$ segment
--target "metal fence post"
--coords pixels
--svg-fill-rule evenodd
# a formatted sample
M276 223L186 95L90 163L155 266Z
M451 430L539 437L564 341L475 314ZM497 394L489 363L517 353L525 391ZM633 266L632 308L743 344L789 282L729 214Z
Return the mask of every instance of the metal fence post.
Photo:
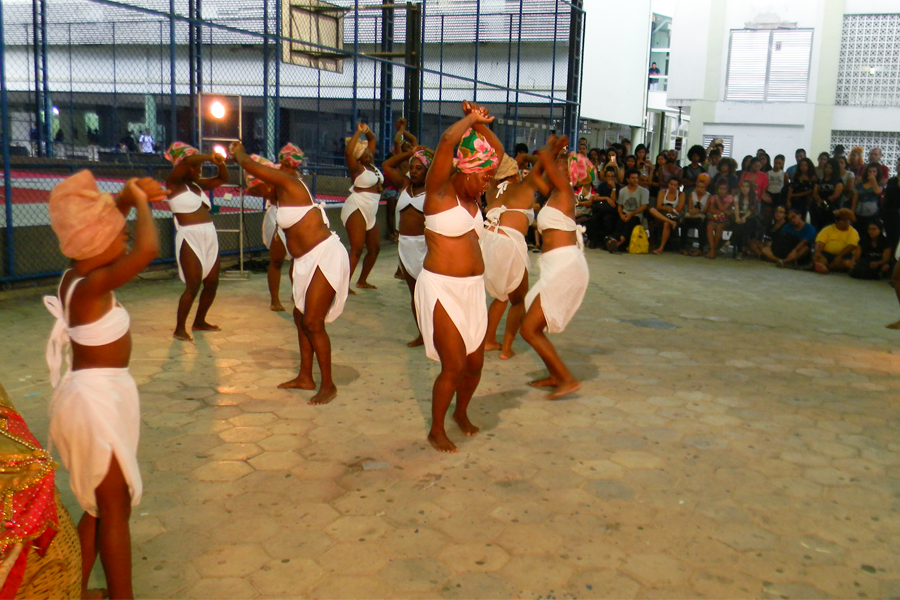
M518 17L519 15L517 42L516 75L515 102L513 136L514 140L518 140L517 131L518 127L519 105L520 74L521 68L521 50L523 7L524 0L519 0L519 8Z
M177 106L176 83L176 38L175 13L175 0L170 0L169 5L170 29L170 38L169 42L170 48L170 132L167 147L177 140Z
M14 261L13 213L10 157L11 132L8 105L8 92L6 82L6 69L5 44L2 1L0 3L0 125L1 129L0 133L2 148L4 184L5 226L5 251L6 255L5 276L10 277L15 276Z
M580 116L580 102L582 85L583 41L584 14L582 8L582 0L572 0L570 24L568 72L567 80L566 103L564 114L564 129L573 140L578 135Z
M38 145L33 155L43 157L45 150L45 138L44 117L42 105L40 65L40 43L39 34L40 30L39 21L39 0L32 0L32 46L34 77L34 92L35 124L32 130L36 133L32 141Z
M549 124L552 131L553 128L554 105L555 95L555 83L556 61L557 32L558 24L558 19L557 15L558 11L558 0L555 0L554 5L554 26L553 45L551 71L551 79L549 95L550 95L549 120Z
M46 148L46 156L52 156L52 146L53 142L52 133L52 107L50 97L48 67L47 17L46 0L39 0L40 4L41 42L42 76L45 138Z
M477 102L478 86L479 56L480 26L480 10L481 4L480 0L476 0L475 31L474 63L473 102Z

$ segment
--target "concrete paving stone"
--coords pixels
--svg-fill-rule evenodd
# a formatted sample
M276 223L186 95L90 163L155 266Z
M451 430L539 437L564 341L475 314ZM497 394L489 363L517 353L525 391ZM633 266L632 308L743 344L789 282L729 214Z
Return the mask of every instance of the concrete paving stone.
M489 600L497 598L508 598L517 597L519 590L509 580L496 573L469 572L452 576L439 591L443 598L466 600Z
M435 529L423 527L399 528L388 531L380 542L390 557L395 558L406 558L430 556L436 556L449 542L449 538L443 533Z
M192 562L200 575L204 577L242 577L256 572L271 559L259 544L250 544L232 543L217 546L206 552L195 557Z
M219 434L219 436L223 441L231 443L253 443L258 442L267 437L271 434L265 429L261 427L234 427Z
M640 583L651 587L655 586L679 584L686 583L691 576L691 569L669 554L657 553L634 553L625 558L619 570Z
M182 591L199 579L199 575L188 560L181 561L174 559L169 561L163 561L141 560L133 570L133 587L144 591L145 598L165 598L183 595ZM247 597L252 597L256 590L250 590Z
M314 560L329 573L352 575L372 575L380 570L390 562L390 557L378 542L338 542L327 549Z
M249 576L248 580L261 595L272 596L281 598L296 597L305 597L311 589L324 580L327 574L318 564L311 560L302 558L290 560L285 559L268 562Z
M261 453L262 449L256 444L246 443L222 443L202 453L202 457L216 461L220 460L229 461L245 461Z
M245 579L241 577L215 577L201 579L189 587L184 592L183 597L200 600L210 598L233 599L255 598L258 594L257 590Z
M387 598L391 596L391 590L378 579L370 576L356 576L341 574L335 574L328 577L315 587L313 591L308 594L310 598L325 600L330 600L336 598L351 600L362 600L372 598Z
M213 461L197 468L192 472L194 477L199 481L234 481L252 472L253 468L243 461Z
M609 569L599 569L590 571L578 571L569 581L565 592L572 598L596 599L615 598L635 598L642 586L629 577L615 570Z
M497 572L509 561L509 554L501 547L495 544L474 543L446 545L437 557L452 570L458 572Z
M391 589L396 591L417 593L441 589L454 573L437 559L428 557L419 558L405 558L394 560L378 573L377 577Z

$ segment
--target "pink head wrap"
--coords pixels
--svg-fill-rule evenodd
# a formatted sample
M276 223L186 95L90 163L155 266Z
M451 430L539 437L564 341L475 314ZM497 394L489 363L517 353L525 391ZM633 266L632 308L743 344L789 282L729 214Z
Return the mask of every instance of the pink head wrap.
M249 158L263 165L278 170L279 166L265 158L253 153ZM245 170L244 173L246 188L248 190L261 182L262 181L255 177Z
M571 152L568 158L568 170L570 182L573 186L578 185L578 182L582 181L591 176L593 167L588 158L583 155Z
M433 160L434 154L432 151L426 148L421 148L413 154L410 160L412 161L417 160L427 169L430 167Z
M300 167L305 156L304 152L297 146L291 143L287 143L279 152L278 157L279 163L286 162L294 169Z
M189 145L179 141L175 141L164 154L164 158L176 166L186 157L199 154L199 151L195 148Z
M60 241L61 252L67 257L77 260L89 259L102 254L122 231L125 224L125 218L110 193L100 193L93 175L89 170L82 170L66 179L54 187L49 196L49 213L52 229Z
M463 173L480 173L493 169L498 166L497 153L484 136L470 128L464 134L457 149L454 165Z

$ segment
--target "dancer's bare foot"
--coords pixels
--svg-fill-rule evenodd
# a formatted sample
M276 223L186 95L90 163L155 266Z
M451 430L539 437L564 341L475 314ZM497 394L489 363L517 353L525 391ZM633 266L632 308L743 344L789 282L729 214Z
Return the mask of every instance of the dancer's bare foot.
M357 295L357 293L351 288L349 288L348 291L348 295Z
M501 344L496 341L485 341L485 351L494 351L499 350L502 348Z
M276 312L281 312L285 311L285 309L279 300L274 300L270 305L270 310Z
M187 333L186 329L176 329L173 335L174 339L182 341L194 341L191 335Z
M417 338L407 343L407 346L411 348L423 345L424 343L422 335L420 334Z
M500 358L503 360L507 360L515 356L517 354L511 349L513 348L503 348L501 351Z
M109 598L109 593L107 589L103 588L95 588L86 590L82 595L83 600L101 600Z
M373 285L367 282L364 282L361 281L357 282L356 287L362 289L378 289Z
M549 377L542 379L529 382L528 385L534 387L556 387L560 384L554 376L549 376Z
M204 321L200 323L195 322L192 326L192 331L221 331L221 327L209 323Z
M298 375L297 377L289 381L282 383L277 386L278 389L293 389L316 390L316 385L311 376Z
M451 442L444 432L437 434L430 432L428 436L428 440L435 449L443 453L454 453L459 451L457 447Z
M555 391L550 393L547 397L548 400L553 400L574 392L581 388L581 383L575 379L569 382L560 383Z
M652 252L657 255L661 255L663 253L663 249L662 248L658 248L652 251Z
M405 280L405 278L402 271L400 267L398 266L397 270L395 272L393 278L401 280Z
M330 403L337 395L337 388L332 384L329 386L323 386L315 396L306 403L310 405L324 405Z
M477 434L480 430L479 428L470 422L466 414L458 415L454 413L452 417L454 421L459 427L462 432L468 437L471 437Z
M885 326L886 328L896 330L900 330L900 320L896 322Z
M716 255L715 251L711 251L710 253L706 255L706 258L711 259L716 259Z

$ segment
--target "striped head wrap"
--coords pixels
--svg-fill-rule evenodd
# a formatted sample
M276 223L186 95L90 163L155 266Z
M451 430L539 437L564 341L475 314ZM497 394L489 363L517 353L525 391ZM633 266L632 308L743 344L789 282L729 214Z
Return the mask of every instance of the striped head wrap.
M246 189L248 190L257 185L264 182L250 174L250 172L245 170L244 172ZM253 153L250 158L260 164L278 170L279 166L265 158Z
M199 151L195 148L189 145L179 141L172 143L164 155L164 158L176 166L186 157L199 154Z
M288 143L279 151L278 158L279 163L287 162L292 168L298 168L304 159L305 155L301 149L292 143Z
M470 127L463 136L457 149L454 165L460 171L464 173L479 173L491 170L498 166L497 153L484 136Z

